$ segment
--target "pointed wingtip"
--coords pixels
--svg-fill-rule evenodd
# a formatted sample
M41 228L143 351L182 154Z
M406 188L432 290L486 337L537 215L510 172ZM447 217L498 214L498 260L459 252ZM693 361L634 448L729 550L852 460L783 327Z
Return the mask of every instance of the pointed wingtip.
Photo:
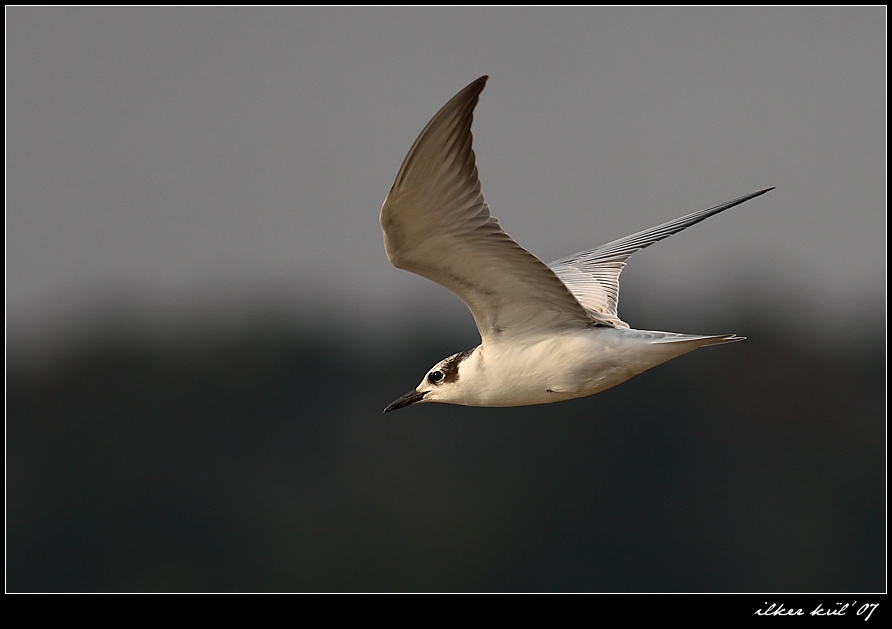
M762 195L767 193L777 188L773 186L750 194L740 198L739 200L735 200L735 205Z
M486 84L489 78L489 75L482 75L473 81L465 87L462 91L463 93L470 91L478 94L482 91Z
M471 92L477 95L483 90L489 78L489 75L482 75L467 85L460 93L464 93Z
M743 203L771 191L775 189L775 187L770 187L765 189L745 195L727 203L705 211L706 215L703 218L707 217Z

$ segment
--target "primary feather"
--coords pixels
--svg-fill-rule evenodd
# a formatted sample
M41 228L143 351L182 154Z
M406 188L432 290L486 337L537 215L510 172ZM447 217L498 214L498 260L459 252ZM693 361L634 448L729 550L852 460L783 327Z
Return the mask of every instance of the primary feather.
M543 262L519 245L506 234L490 211L480 190L471 135L472 112L488 77L481 77L456 95L438 112L421 133L410 150L383 205L380 218L387 255L392 264L441 284L461 298L471 311L483 340L497 335L504 339L525 335L536 329L565 324L581 326L591 322L591 318L563 282Z
M716 214L773 190L772 187L741 197L720 205L695 212L594 248L565 257L548 265L564 283L593 318L600 323L628 329L629 325L619 319L617 312L619 293L618 280L627 260L632 254Z

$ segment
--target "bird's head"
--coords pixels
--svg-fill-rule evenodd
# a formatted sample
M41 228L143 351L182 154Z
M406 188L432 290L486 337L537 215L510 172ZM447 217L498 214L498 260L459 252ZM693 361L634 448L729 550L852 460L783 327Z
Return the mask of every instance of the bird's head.
M461 404L465 396L466 382L461 378L469 372L467 359L473 355L474 350L467 350L453 355L440 361L428 371L417 388L400 397L384 409L385 413L419 402L436 402Z

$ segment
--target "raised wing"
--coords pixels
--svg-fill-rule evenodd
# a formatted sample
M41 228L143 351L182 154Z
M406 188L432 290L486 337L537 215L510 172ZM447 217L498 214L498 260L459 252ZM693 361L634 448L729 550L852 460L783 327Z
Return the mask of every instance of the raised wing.
M583 252L572 255L553 262L549 266L571 291L594 319L600 323L628 329L628 325L617 317L619 276L630 255L714 215L774 189L773 187L738 198L718 206L696 212Z
M488 77L483 76L466 87L449 101L426 126L411 148L383 205L380 218L387 255L392 264L441 284L461 298L471 311L483 340L524 336L566 325L583 325L591 323L591 318L566 286L544 263L520 246L504 232L484 201L475 163L471 130L474 109Z

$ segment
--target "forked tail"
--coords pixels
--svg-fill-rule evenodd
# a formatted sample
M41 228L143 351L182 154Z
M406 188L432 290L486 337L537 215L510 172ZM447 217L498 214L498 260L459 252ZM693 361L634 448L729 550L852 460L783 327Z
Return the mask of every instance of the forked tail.
M746 337L735 335L737 334L718 335L702 336L696 335L674 334L666 333L668 337L661 339L655 339L654 343L690 343L693 345L692 349L699 347L728 343L746 340Z
M663 332L644 332L643 336L648 348L644 353L648 356L646 369L662 363L702 347L741 341L746 338L734 334L702 336Z

